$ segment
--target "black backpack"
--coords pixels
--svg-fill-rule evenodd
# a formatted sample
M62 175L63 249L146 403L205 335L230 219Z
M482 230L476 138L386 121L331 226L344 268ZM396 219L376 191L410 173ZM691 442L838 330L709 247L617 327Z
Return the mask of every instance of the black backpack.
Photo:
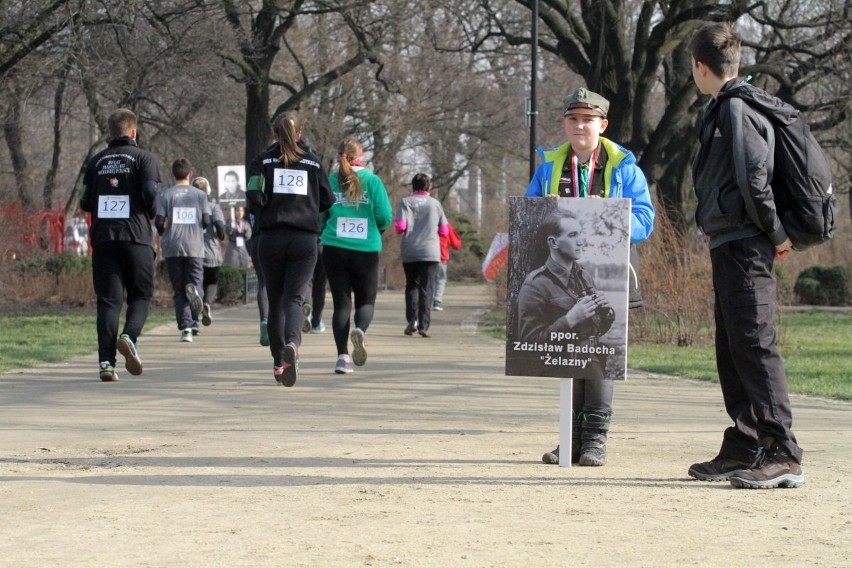
M783 124L767 116L773 126L775 137L774 170L771 182L777 211L782 224L795 249L802 250L822 243L832 238L836 228L836 202L832 188L831 170L824 153L805 122L797 119L788 124ZM736 97L731 97L731 103L743 100Z

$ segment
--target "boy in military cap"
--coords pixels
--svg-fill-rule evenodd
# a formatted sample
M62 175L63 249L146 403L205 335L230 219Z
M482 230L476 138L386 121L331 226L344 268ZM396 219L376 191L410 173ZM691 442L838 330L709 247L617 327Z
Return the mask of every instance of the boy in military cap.
M563 99L561 121L566 140L559 148L538 151L543 162L537 169L525 193L525 197L624 198L631 199L630 245L641 243L649 237L653 229L654 211L645 177L630 151L601 135L608 126L609 101L599 94L580 87ZM606 462L606 440L612 413L613 380L604 379L600 380L573 380L572 463L589 466L603 466ZM630 307L641 307L641 298L638 294L638 283L632 275ZM543 455L542 462L553 464L559 463L559 447ZM635 256L631 248L631 260Z

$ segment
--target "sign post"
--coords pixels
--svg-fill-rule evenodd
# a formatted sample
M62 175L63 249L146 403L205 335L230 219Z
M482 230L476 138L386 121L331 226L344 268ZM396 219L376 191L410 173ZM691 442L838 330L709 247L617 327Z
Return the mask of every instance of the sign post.
M573 400L574 380L626 380L630 208L630 199L510 198L509 264L507 302L506 375L560 378L560 458L560 467L570 467L573 408L582 413L582 400Z

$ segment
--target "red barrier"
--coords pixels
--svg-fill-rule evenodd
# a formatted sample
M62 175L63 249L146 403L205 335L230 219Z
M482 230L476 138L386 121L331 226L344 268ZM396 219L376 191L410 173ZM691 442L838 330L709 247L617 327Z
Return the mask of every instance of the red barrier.
M53 210L27 210L19 205L12 205L0 208L0 261L12 261L23 257L36 255L45 256L65 252L65 217L64 212Z

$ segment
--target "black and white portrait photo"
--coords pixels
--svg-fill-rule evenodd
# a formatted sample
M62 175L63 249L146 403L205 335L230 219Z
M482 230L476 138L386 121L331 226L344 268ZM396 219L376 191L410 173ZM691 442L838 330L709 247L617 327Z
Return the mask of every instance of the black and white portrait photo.
M244 183L245 183L245 165L236 165L232 166L217 166L218 192L218 200L221 205L234 207L241 206L245 206L246 196Z
M506 375L535 376L598 380L605 379L623 380L626 375L630 201L626 199L544 199L510 198L509 257L506 362Z

